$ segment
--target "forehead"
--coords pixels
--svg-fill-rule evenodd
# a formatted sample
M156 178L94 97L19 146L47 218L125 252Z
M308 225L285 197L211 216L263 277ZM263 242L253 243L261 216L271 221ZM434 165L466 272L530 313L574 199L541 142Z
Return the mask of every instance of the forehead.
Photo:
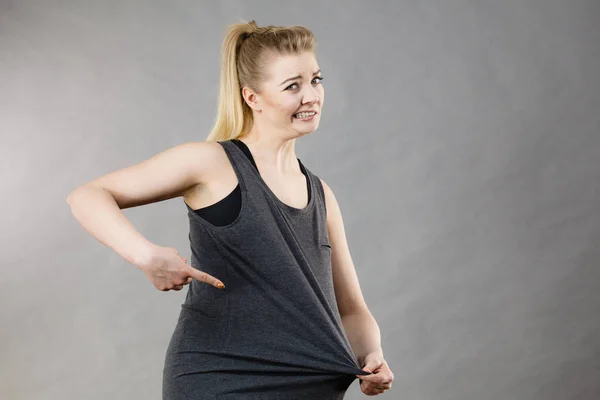
M318 64L314 53L310 52L305 52L298 54L276 55L272 55L268 63L268 80L278 83L292 77L299 75L306 77L310 77L319 70Z

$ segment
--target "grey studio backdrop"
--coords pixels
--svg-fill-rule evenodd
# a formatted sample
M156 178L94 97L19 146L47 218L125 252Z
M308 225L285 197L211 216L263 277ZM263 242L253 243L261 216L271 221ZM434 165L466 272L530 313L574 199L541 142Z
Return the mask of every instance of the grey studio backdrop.
M381 329L384 353L396 376L392 389L380 398L427 400L590 400L600 398L600 60L600 3L591 0L419 1L168 1L0 1L0 109L2 189L0 312L0 397L7 400L102 399L159 399L164 354L186 291L159 292L143 273L83 231L71 214L65 198L72 189L96 177L143 160L182 142L205 140L216 113L220 45L227 23L255 18L259 25L305 24L316 33L326 93L321 125L315 133L298 141L297 154L309 168L333 187L343 212L348 239L365 298ZM139 231L156 244L175 247L189 258L187 211L181 198L123 211ZM356 380L349 389L346 399L364 398Z

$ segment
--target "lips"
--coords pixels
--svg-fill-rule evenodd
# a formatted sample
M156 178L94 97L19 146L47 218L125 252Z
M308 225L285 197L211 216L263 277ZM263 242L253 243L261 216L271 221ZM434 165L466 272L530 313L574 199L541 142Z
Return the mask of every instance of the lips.
M300 112L293 114L293 118L298 118L299 113L300 114L307 113L312 114L308 116L311 118L314 118L318 113L315 111L303 111L301 112ZM303 119L302 117L301 119Z
M317 114L318 113L302 113L298 114L295 114L292 119L298 121L310 121L314 120Z

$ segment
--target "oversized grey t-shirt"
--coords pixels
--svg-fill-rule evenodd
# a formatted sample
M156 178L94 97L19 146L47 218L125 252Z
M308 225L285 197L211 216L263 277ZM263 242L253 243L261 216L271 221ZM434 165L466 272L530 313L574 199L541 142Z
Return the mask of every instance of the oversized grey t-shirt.
M356 376L370 374L360 369L343 328L334 293L331 264L331 251L326 224L325 198L320 180L298 160L309 181L309 201L305 208L299 209L282 202L270 189L242 150L230 141L220 141L238 178L242 196L241 210L236 220L229 225L216 226L203 219L186 204L190 226L191 265L220 279L226 286L224 290L195 280L190 285L166 354L163 376L163 400L229 399L252 400L290 400L299 399L322 400L343 399L345 392Z

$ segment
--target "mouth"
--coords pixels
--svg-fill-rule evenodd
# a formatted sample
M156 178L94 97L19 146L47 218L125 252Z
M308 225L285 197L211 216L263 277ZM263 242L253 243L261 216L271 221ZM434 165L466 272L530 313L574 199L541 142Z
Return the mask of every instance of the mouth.
M294 114L293 113L293 118L298 120L307 121L314 119L314 118L317 114L317 112L315 111L304 111L306 112L301 112Z

